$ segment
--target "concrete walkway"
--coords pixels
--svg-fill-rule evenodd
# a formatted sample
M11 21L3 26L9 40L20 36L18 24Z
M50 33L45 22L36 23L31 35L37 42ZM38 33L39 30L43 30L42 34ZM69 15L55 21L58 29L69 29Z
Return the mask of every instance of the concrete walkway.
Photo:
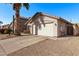
M0 40L0 55L3 55L1 56L6 55L8 54L16 51L23 48L31 45L37 43L46 39L45 37L38 36L28 35L26 36L22 36L8 39L4 40Z

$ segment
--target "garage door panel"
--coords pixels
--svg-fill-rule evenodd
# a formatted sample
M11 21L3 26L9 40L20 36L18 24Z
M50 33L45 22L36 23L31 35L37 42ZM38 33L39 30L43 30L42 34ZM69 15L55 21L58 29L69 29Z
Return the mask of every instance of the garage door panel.
M53 36L53 24L45 24L45 26L44 26L41 24L42 29L38 29L38 35L49 36Z

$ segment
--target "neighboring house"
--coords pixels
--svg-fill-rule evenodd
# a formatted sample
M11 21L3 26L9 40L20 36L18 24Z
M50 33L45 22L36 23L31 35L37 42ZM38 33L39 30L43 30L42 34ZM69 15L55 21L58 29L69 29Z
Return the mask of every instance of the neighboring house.
M72 35L79 35L79 24L75 23L77 24L73 24L73 30L74 28L73 32L74 34Z
M24 24L28 21L28 19L24 17L20 17L19 21L20 23L19 22L20 28L20 32L25 32L23 31L27 29L27 25ZM16 22L14 18L14 25L12 21L9 27L11 29L15 31L15 26L16 28L15 22Z
M28 26L27 27L30 32L30 34L38 35L47 36L53 36L51 37L56 36L60 36L73 35L73 24L64 19L60 17L55 16L51 16L44 14L40 12L37 12L31 19L26 22L27 25L28 23Z
M2 24L1 29L8 29L9 25L10 24L5 24L7 25L3 25Z

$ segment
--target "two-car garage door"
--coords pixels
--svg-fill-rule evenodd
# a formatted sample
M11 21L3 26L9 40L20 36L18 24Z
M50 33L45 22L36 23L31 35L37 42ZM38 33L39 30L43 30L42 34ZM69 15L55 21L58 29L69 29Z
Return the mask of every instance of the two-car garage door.
M56 36L57 35L56 32L57 29L56 26L52 23L48 24L45 24L45 27L42 23L40 28L36 27L35 28L35 24L32 28L32 32L33 30L32 34L35 34L45 36Z

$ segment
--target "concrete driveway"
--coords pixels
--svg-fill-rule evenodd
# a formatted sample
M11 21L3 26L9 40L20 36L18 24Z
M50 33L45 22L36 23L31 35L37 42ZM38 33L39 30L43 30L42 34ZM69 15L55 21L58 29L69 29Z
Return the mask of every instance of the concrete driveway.
M70 36L72 37L67 37L53 38L51 37L50 39L50 36L48 40L45 40L41 42L34 44L28 47L26 47L17 51L10 54L8 55L13 56L79 56L79 36Z
M8 55L8 54L16 51L23 48L31 45L37 43L46 39L45 37L40 36L28 35L24 35L26 36L21 36L13 38L11 38L4 40L0 40L0 55L4 56L2 55Z

